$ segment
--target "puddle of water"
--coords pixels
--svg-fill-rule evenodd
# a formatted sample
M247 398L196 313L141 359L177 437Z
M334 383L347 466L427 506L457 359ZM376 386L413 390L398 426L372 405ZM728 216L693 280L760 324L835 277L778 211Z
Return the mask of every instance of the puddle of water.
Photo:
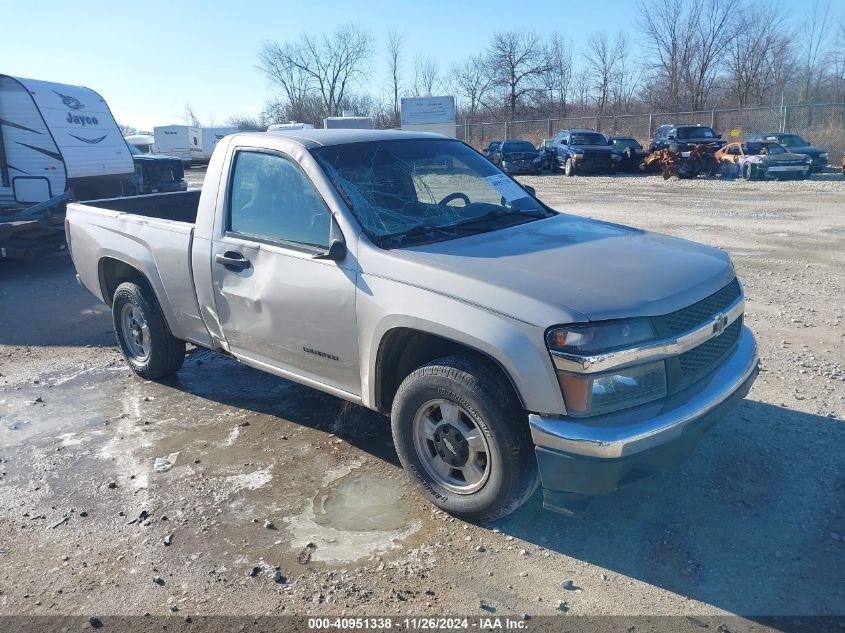
M324 487L308 504L301 514L283 519L292 536L291 547L297 549L310 542L317 546L309 551L310 560L332 562L350 562L401 547L401 542L419 530L423 524L412 516L408 504L403 500L408 485L399 480L350 473L363 462L358 461L331 470L330 476L338 477L328 488Z
M319 510L314 519L317 524L347 531L390 531L402 528L411 520L410 514L402 509L405 505L397 505L405 490L405 485L395 480L362 475L347 478L331 492L322 497Z

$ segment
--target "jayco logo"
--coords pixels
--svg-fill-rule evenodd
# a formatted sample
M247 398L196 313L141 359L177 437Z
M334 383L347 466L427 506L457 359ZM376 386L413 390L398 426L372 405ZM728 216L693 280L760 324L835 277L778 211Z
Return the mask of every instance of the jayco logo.
M78 125L84 127L87 125L98 125L99 122L97 118L88 116L76 115L68 111L67 115L66 122L71 124Z
M61 98L63 105L74 110L78 110L84 108L84 104L82 104L79 100L72 96L64 95L54 90L53 92Z

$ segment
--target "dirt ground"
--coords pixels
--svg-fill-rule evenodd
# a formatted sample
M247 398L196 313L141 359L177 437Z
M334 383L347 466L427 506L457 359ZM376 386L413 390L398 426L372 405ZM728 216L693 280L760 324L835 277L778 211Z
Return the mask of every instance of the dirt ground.
M539 493L514 515L493 525L471 525L437 511L409 484L393 451L387 420L371 412L201 350L191 352L177 380L160 384L145 382L128 372L115 346L109 311L77 284L67 254L32 263L0 260L0 614L430 614L727 614L845 614L845 177L832 174L797 183L681 181L639 176L526 178L544 201L558 209L689 238L728 250L748 294L747 321L759 339L763 371L748 398L714 429L694 457L682 467L596 501L584 518L572 519L542 511Z

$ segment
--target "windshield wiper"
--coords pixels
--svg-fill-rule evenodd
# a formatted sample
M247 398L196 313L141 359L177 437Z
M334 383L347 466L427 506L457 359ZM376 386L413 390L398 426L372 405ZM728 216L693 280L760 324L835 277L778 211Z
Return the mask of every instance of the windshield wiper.
M463 234L469 232L467 227L462 227L458 224L450 225L436 225L428 223L424 223L412 227L406 230L386 234L379 237L382 242L393 239L398 240L400 244L409 238L440 234L451 238L456 232Z
M504 217L524 217L536 219L541 219L549 217L546 211L536 210L526 210L522 211L510 209L497 209L476 217L463 220L452 226L455 227L468 227L475 224L483 223L487 221Z

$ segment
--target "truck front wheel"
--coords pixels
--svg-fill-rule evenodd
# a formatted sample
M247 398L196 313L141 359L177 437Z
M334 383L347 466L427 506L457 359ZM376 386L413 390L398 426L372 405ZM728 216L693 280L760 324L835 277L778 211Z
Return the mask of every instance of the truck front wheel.
M567 177L571 177L575 175L575 166L574 162L572 158L567 158L564 165L564 172Z
M453 356L435 360L414 371L400 385L393 403L391 415L393 438L402 466L409 472L432 503L451 514L479 521L495 520L514 511L533 493L538 483L537 466L527 420L508 384L492 368L463 357Z
M174 374L182 367L186 349L185 342L173 337L161 314L158 304L152 292L146 287L133 282L124 282L119 285L114 294L112 305L113 320L117 339L124 357L132 370L141 377L150 380L164 378Z

